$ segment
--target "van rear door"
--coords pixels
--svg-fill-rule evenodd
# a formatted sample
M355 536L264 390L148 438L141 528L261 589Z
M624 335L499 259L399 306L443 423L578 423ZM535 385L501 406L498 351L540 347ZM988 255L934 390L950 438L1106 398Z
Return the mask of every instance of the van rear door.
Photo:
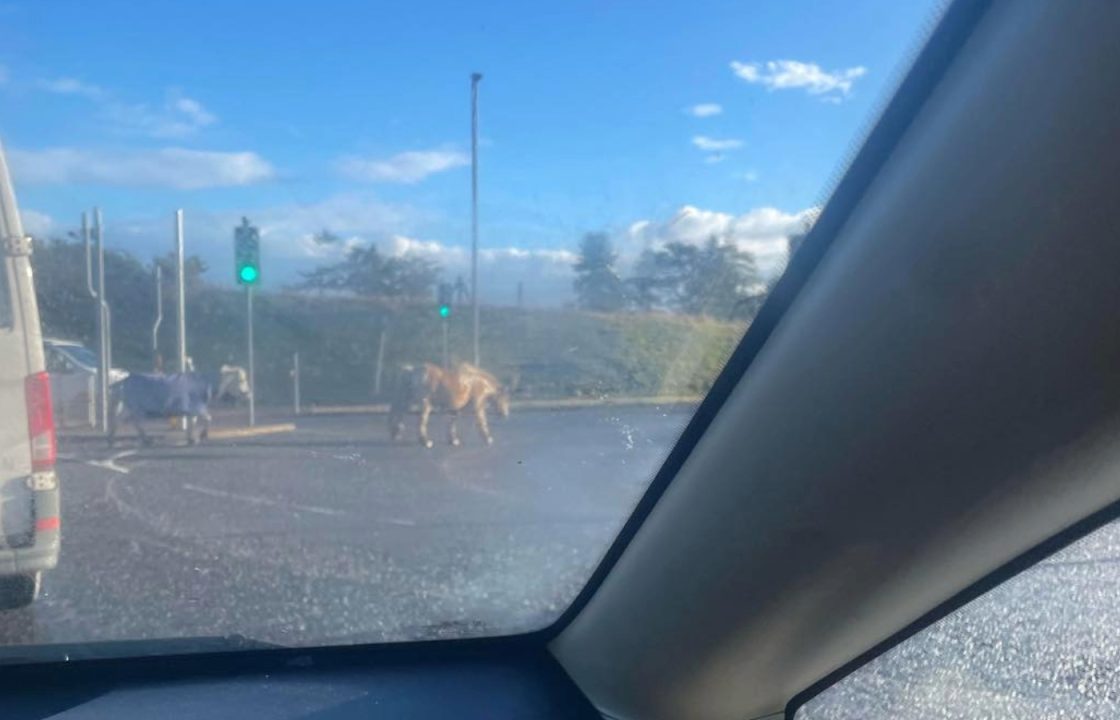
M0 148L0 549L32 544L35 516L34 502L29 480L34 470L28 390L34 376L45 371L41 333L31 274L29 241L24 238L13 195L9 184L6 165Z

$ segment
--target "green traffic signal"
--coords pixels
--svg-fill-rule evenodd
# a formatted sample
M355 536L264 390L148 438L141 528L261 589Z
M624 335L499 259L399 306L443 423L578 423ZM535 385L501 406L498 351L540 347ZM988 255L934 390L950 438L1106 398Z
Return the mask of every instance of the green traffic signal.
M238 284L248 286L259 284L261 276L260 269L260 238L259 229L249 224L248 218L242 218L242 223L234 231L234 244L235 278Z
M448 318L451 313L451 308L447 305L441 305L439 308L439 314L441 318Z

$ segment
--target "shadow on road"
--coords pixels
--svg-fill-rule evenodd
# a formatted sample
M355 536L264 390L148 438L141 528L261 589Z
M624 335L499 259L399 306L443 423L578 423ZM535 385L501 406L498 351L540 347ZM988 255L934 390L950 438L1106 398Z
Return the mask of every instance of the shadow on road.
M419 448L419 443L393 443L386 439L382 440L358 441L348 438L342 438L335 440L322 439L310 440L278 439L270 440L212 441L229 447L270 448L284 447L288 448L329 449L343 448L356 450L378 448L412 447L414 445Z
M141 452L128 459L125 463L132 460L173 461L213 461L242 459L241 455L235 453L225 452L212 453L203 451L193 452L189 448L179 452Z

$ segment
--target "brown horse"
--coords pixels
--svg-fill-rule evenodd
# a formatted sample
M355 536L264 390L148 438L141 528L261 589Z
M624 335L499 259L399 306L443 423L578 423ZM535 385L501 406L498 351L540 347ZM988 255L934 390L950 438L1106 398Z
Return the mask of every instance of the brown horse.
M389 416L390 435L395 442L404 432L405 416L415 406L419 406L419 436L421 444L429 448L434 445L427 432L430 416L434 410L450 413L448 436L451 445L456 446L460 444L457 427L458 415L469 406L485 442L489 445L493 442L487 418L487 407L492 404L503 418L509 416L509 394L493 375L470 364L461 363L449 370L428 363L419 366L407 365L402 367L394 393Z

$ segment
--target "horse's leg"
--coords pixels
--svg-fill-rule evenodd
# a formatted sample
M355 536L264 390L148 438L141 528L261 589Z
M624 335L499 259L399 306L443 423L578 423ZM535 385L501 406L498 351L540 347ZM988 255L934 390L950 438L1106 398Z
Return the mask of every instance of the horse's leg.
M143 426L143 419L141 413L134 413L130 411L130 415L134 426L136 429L142 446L146 447L152 445L152 440L145 432Z
M208 410L204 408L200 413L199 418L202 423L202 428L199 434L199 441L202 442L207 441L209 437L209 432L212 418Z
M461 443L458 433L457 424L459 418L460 412L459 410L451 410L448 428L449 442L452 446L459 446Z
M489 446L494 442L489 428L486 412L486 404L484 399L480 401L475 401L473 407L476 421L485 443Z
M428 426L432 408L431 401L427 398L422 399L419 423L419 430L420 442L425 448L430 448L434 445L428 435Z
M119 415L122 409L118 404L114 404L110 409L108 418L107 441L109 448L114 447L119 421Z
M403 414L399 413L395 408L391 408L388 418L388 423L390 442L397 442L403 433L404 429Z

